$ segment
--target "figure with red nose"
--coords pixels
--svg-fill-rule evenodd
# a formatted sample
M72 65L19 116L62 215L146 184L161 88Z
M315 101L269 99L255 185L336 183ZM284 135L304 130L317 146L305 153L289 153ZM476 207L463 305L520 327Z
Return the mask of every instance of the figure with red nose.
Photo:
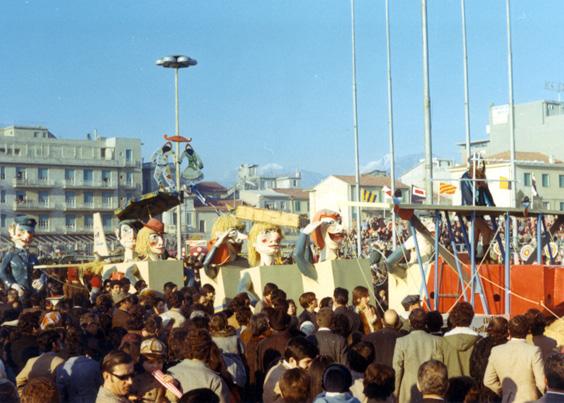
M283 240L282 232L279 226L263 223L255 223L249 232L247 244L248 254L248 259L250 267L261 266L269 266L277 264L280 264L280 245L282 238Z
M316 213L310 223L305 227L301 231L297 241L294 253L294 258L299 269L306 276L315 279L316 273L312 263L338 259L339 253L339 248L345 236L345 230L341 223L341 215L334 211L325 209Z
M32 274L33 266L38 263L37 257L29 252L29 247L32 241L35 232L36 220L29 216L17 216L14 223L9 226L8 231L11 239L14 245L4 256L0 265L0 280L4 283L5 287L15 289L21 297L27 292L32 291Z
M164 232L164 224L160 221L152 217L147 223L143 224L143 228L139 232L137 236L135 248L139 258L144 261L156 261L166 259L165 249L163 236Z

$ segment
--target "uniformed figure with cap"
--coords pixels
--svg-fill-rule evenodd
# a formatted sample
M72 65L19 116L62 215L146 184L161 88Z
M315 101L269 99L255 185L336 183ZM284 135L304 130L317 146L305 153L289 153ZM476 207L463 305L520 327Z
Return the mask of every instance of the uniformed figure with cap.
M37 257L29 252L29 245L31 244L35 230L36 220L29 216L16 216L14 224L11 224L8 228L9 235L14 245L4 256L0 265L0 279L7 288L11 288L17 290L22 297L25 291L32 291L32 274L33 266L38 263Z

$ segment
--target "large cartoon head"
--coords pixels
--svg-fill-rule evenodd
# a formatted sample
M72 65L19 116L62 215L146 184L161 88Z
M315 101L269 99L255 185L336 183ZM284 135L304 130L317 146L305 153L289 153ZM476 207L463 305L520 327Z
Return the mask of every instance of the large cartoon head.
M143 227L139 232L137 236L136 249L137 254L141 257L160 257L164 252L164 241L163 237L164 231L164 224L160 221L152 217Z
M247 246L249 263L251 267L257 266L260 262L260 256L267 256L278 257L280 254L280 243L283 238L282 232L279 226L263 223L255 223L249 232Z
M139 220L131 219L120 221L115 231L116 237L120 243L125 249L134 250L136 246L136 239L138 232L143 226L143 225Z
M167 142L163 145L162 150L162 152L165 153L167 153L171 151L172 149L172 144L171 142Z
M240 248L242 246L242 242L248 237L244 233L244 225L235 215L231 214L225 214L217 218L214 224L211 231L211 235L212 239L215 239L223 234L227 233L226 241L230 244L236 246Z
M16 216L14 224L10 225L8 229L12 242L14 242L15 246L19 248L25 248L29 246L32 242L35 231L35 227L37 223L35 219L29 216Z
M321 221L325 222L313 232L311 236L312 242L320 249L328 248L329 249L337 249L345 236L345 230L341 223L341 217L339 213L331 210L324 209L317 212L314 216L312 221L315 222Z

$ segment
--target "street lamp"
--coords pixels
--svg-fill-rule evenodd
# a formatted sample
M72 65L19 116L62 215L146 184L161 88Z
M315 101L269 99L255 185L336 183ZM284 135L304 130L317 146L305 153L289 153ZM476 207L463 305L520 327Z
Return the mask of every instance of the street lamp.
M179 75L178 73L179 69L197 65L197 61L189 57L181 55L175 55L171 56L167 56L157 60L156 64L165 68L173 68L175 71L175 98L176 136L180 136L179 123ZM177 259L180 259L182 250L181 225L181 203L176 208L176 215L177 251ZM180 142L176 142L176 154L175 158L176 172L176 188L179 193L180 191Z

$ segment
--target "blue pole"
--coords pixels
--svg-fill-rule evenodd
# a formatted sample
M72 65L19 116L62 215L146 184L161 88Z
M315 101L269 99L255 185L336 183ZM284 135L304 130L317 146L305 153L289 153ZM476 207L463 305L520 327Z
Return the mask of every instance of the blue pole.
M542 264L542 239L541 237L542 229L541 225L542 221L542 214L538 214L537 219L537 232L536 236L537 240L537 264Z
M510 285L510 238L511 224L510 217L509 213L505 213L505 241L506 245L504 259L504 264L505 274L504 272L505 280L505 314L508 319L511 312L510 299L510 294L511 290Z
M462 271L458 257L458 253L455 242L452 227L449 216L448 217L448 212L445 212L445 218L447 225L451 247L453 251L455 258L456 267L459 279L461 290L463 297L464 301L467 301L467 296L466 296L464 280Z
M428 302L430 302L430 300L426 282L426 276L424 268L417 239L415 227L413 225L410 220L410 227L411 233L414 239L414 244L415 244L418 263L420 269L420 273L422 277L422 284L421 282L420 292L423 291Z
M439 258L439 243L441 227L441 216L438 210L435 213L435 238L434 247L435 253L434 276L434 309L438 311L439 297L439 276L438 272Z

